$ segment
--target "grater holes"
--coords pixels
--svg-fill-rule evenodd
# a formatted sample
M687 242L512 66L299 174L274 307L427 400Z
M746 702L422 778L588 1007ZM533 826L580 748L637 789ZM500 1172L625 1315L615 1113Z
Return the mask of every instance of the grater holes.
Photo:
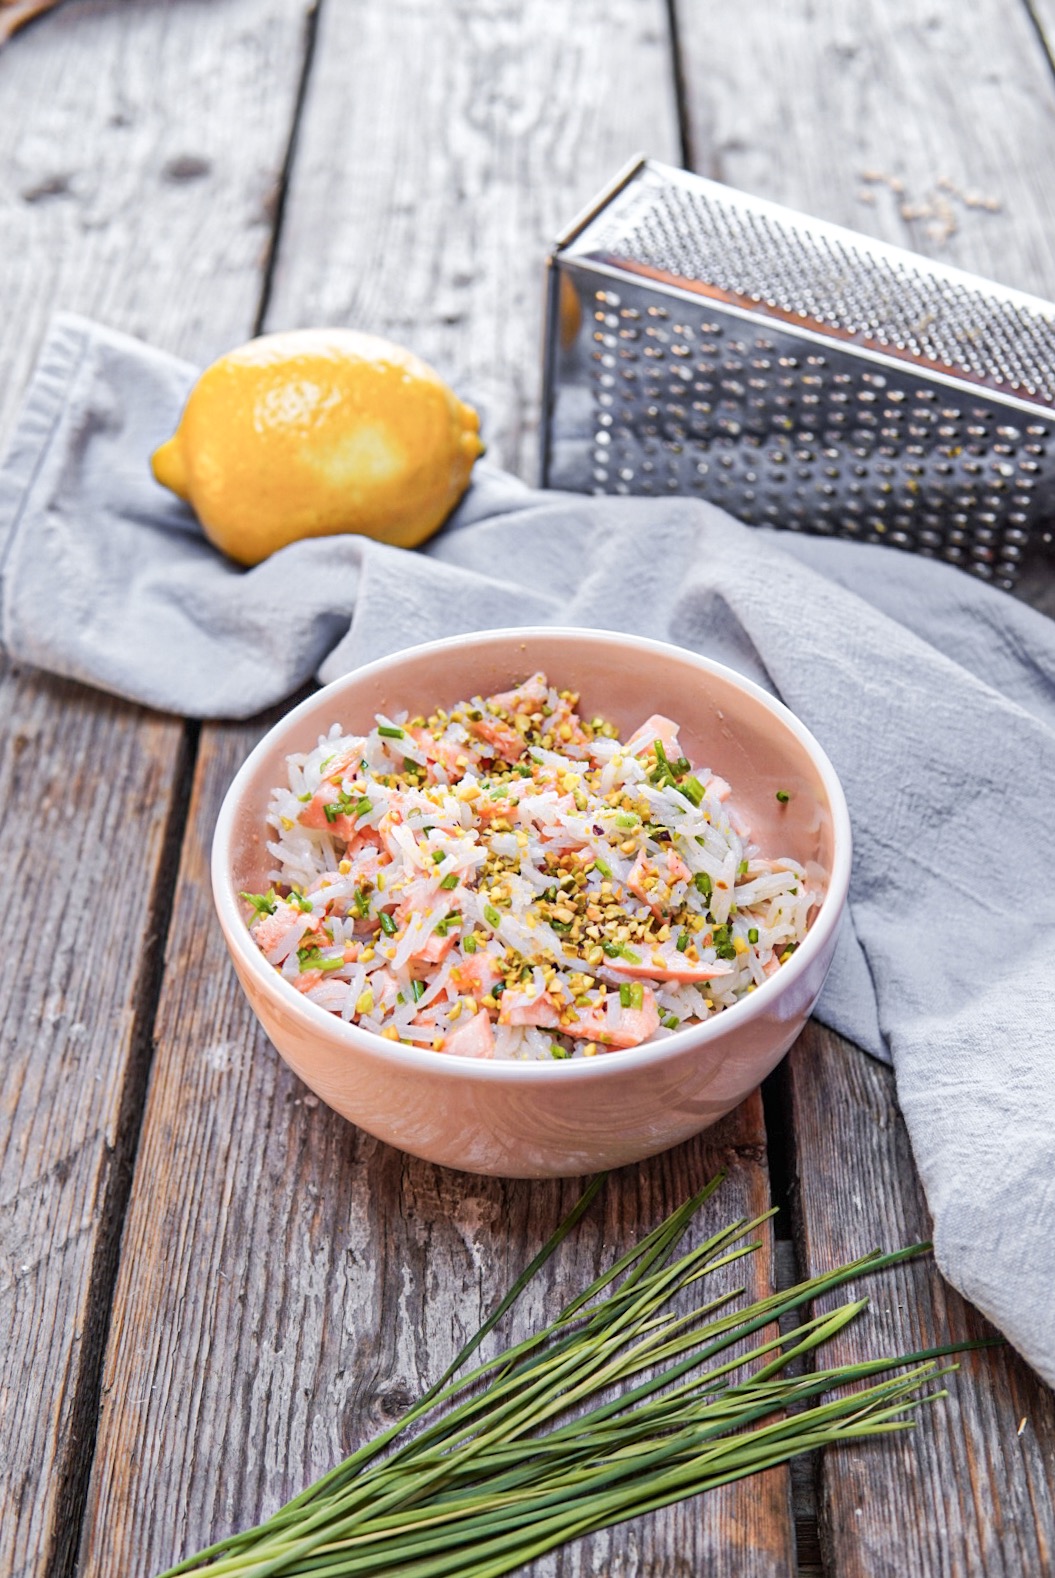
M727 193L710 197L678 186L647 192L648 211L628 211L635 238L646 246L626 247L627 254L687 278L702 277L726 288L751 300L808 312L846 332L869 332L887 342L924 346L929 358L950 367L996 368L1000 375L1036 381L1051 359L1052 325L1035 311L992 298L986 292L929 276L910 262L872 255L866 242L814 234L806 224L753 213L749 201ZM609 224L605 244L619 255L626 212L621 220ZM718 267L685 267L681 260L687 255L697 262L716 263Z
M982 568L998 584L1014 584L1046 466L1047 424L1009 420L1007 412L917 385L909 375L840 365L837 353L818 357L812 347L789 346L787 334L743 339L739 323L728 333L714 317L686 323L683 306L660 318L625 297L616 313L599 303L582 340L594 399L586 484L598 493L712 496L745 520L876 541Z

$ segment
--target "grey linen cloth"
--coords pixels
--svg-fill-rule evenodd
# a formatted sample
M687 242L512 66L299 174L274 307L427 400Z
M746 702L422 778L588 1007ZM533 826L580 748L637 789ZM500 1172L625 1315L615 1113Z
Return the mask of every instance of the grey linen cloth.
M856 837L850 913L818 1016L875 1056L894 1063L898 1092L934 1221L937 1261L948 1278L998 1325L1051 1385L1055 1373L1055 623L953 568L888 549L746 528L702 501L593 498L535 492L484 464L449 526L415 554L350 536L297 543L246 572L207 545L191 513L152 481L146 458L172 432L196 369L74 317L53 325L0 477L0 638L10 656L160 708L200 717L247 717L316 676L325 682L404 645L477 629L533 623L612 628L672 642L728 663L781 697L822 741L844 783Z

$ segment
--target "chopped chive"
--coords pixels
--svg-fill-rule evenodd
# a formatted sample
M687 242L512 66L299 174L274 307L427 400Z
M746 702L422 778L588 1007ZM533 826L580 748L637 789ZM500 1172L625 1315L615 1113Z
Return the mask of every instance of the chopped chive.
M301 803L309 803L313 798L311 791L307 791L304 793L297 796L298 802Z
M339 815L343 814L339 802L326 803L323 808L325 817L327 822L332 825L336 820Z
M749 929L747 934L749 943L753 945L757 944L759 936L758 928L753 927Z
M673 1030L679 1027L680 1021L678 1017L672 1013L669 1013L660 1020L663 1027Z
M699 893L706 898L710 898L713 890L712 880L707 872L698 872L694 877L694 885Z
M776 792L776 796L777 801L783 804L788 803L790 796L788 791L781 789Z
M595 857L594 862L595 867L601 874L604 879L611 880L613 876L613 872L608 863L599 857Z
M625 945L620 945L618 951L620 956L628 962L635 964L641 963L641 956Z
M603 952L610 958L620 957L621 951L620 945L606 942L602 944Z
M443 862L447 857L447 852L442 850L437 850L432 853L432 859L434 863L438 864Z
M630 983L630 1006L635 1010L639 1010L643 1008L644 998L644 986L639 982Z
M373 804L369 798L363 797L357 801L354 807L354 813L357 818L370 814L373 809Z
M324 958L318 946L313 944L303 946L297 950L298 962L302 971L316 970L324 973L329 972L342 968L344 964L343 954L335 958Z
M569 1058L570 1054L567 1049L556 1042L552 1042L549 1049L551 1057L555 1059L562 1060Z
M676 950L680 953L684 953L688 946L690 941L690 934L684 930L679 933L676 943Z
M468 954L474 954L477 950L478 945L474 934L471 933L463 939L463 951Z
M411 989L413 998L416 1004L426 992L426 985L424 981L415 978L411 983Z
M382 725L378 725L377 732L381 737L396 739L403 739L405 736L405 731L401 728L396 726Z
M442 879L439 885L442 890L452 890L458 885L459 877L456 872L452 872Z
M381 911L379 917L380 925L382 930L387 936L391 936L395 934L397 929L395 921L387 911Z
M744 876L747 874L749 863L746 858L739 863L738 870L738 876Z
M302 913L312 913L314 907L311 900L301 893L298 889L295 888L290 891L287 902L293 905Z
M496 929L500 926L502 917L497 909L489 904L484 906L483 913L485 919L492 928Z
M699 807L705 795L704 787L695 776L690 775L678 786L680 793L688 799L695 807Z
M256 913L260 915L270 915L274 913L277 907L278 900L273 887L265 894L255 894L247 892L243 892L239 895L243 900L251 905Z
M631 1006L632 996L631 998L632 988L630 983L620 983L619 992L620 1004L622 1008L629 1009Z

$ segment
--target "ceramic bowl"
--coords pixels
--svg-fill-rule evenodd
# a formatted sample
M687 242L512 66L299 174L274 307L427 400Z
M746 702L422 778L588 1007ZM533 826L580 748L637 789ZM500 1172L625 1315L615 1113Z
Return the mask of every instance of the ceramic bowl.
M753 683L716 663L675 647L609 632L542 628L484 632L405 650L359 669L311 696L271 729L238 772L223 803L214 837L212 871L215 904L235 969L255 1014L283 1058L321 1099L361 1128L404 1151L457 1169L508 1177L572 1176L627 1164L663 1150L709 1126L744 1099L776 1065L802 1028L819 994L833 954L849 880L851 836L845 800L834 770L818 744L793 714ZM654 711L678 720L684 754L727 779L761 849L772 855L789 855L808 865L824 895L806 938L789 962L735 1007L650 1044L571 1061L529 1062L479 1060L391 1043L311 1004L267 963L251 939L238 893L269 887L266 812L272 787L284 781L286 755L312 749L333 723L366 733L378 712L427 712L466 697L506 690L541 668L557 686L578 690L585 715L602 714L627 734Z

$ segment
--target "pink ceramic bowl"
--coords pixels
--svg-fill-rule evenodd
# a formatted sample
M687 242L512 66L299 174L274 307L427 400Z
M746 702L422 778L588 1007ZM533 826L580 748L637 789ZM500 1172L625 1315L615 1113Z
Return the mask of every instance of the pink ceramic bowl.
M296 707L267 734L239 771L221 807L213 845L212 872L215 902L232 960L249 1002L276 1048L305 1083L333 1108L370 1133L410 1153L448 1166L498 1176L531 1177L578 1175L633 1162L668 1148L715 1122L753 1090L783 1056L806 1021L829 969L848 886L852 840L845 799L832 766L812 736L783 705L727 668L671 646L608 632L543 628L485 632L406 650L353 672ZM308 1001L269 966L250 938L238 893L269 886L265 815L272 787L285 779L284 760L292 752L310 750L336 720L347 730L371 728L376 712L427 712L471 695L506 690L540 668L558 685L580 691L586 715L602 714L627 734L654 711L678 719L683 749L693 761L727 778L761 849L809 863L825 895L806 938L791 960L752 995L706 1022L655 1042L585 1060L542 1062L485 1061L394 1044L345 1022ZM777 789L790 793L786 805L776 801Z

